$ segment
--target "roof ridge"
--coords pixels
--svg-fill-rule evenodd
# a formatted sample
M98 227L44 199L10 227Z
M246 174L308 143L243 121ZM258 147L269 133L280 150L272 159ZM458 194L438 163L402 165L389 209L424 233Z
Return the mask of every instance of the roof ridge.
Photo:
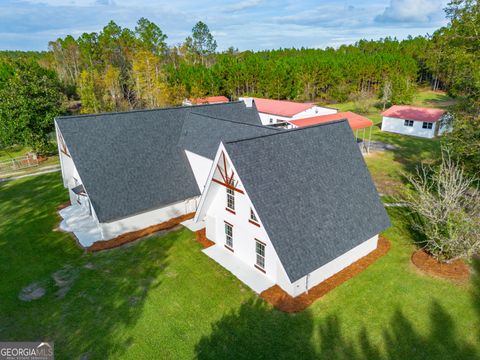
M157 111L164 110L170 110L187 108L200 107L214 106L231 104L244 103L240 99L235 101L229 101L228 103L198 104L186 106L178 105L180 106L172 106L160 108L146 109L135 109L131 110L110 112L106 112L87 114L72 115L62 116L58 116L54 119L64 119L79 118L99 116L112 115L132 113Z
M274 127L271 127L263 125L254 124L242 122L237 121L214 116L210 115L203 114L191 111L190 113L196 115L222 121L229 122L242 125L252 126L261 128L265 129L266 128L283 132L282 130Z
M344 122L348 122L348 120L346 119L338 119L340 120L335 120L327 122L312 125L303 127L293 128L295 129L282 130L279 132L264 135L260 135L236 140L233 140L225 142L225 144L231 144L243 141L253 140L266 137L273 136L281 134L289 134L292 132L294 132L309 129L316 127L336 124Z

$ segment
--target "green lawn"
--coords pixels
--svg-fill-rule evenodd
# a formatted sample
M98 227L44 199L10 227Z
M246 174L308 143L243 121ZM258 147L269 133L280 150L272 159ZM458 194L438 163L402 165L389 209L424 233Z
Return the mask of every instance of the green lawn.
M128 247L95 254L84 254L69 235L51 230L59 223L55 206L67 199L59 174L55 173L0 184L0 340L54 340L58 359L107 359L293 359L480 359L480 284L460 285L418 274L408 260L414 248L404 212L396 207L389 212L394 226L386 232L393 245L390 252L359 275L328 294L302 313L289 315L276 311L262 301L228 272L201 253L192 233L185 229L159 237L151 237ZM47 289L45 297L27 303L17 299L21 289L34 282L41 284ZM71 287L63 297L59 295L52 274L62 269Z

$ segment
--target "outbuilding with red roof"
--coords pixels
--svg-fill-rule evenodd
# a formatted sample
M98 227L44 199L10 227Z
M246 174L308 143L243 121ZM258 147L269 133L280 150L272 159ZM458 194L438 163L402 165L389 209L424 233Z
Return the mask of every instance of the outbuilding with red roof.
M382 131L390 132L421 137L428 138L432 138L445 132L451 131L451 117L446 111L441 109L420 107L399 105L395 105L380 114L383 116L382 125Z
M319 106L309 102L305 103L283 100L277 100L253 97L241 97L240 100L243 100L249 107L254 102L263 125L283 126L287 126L290 120L307 118L338 113L337 109Z
M292 127L302 127L315 125L345 119L348 121L350 128L354 131L357 141L361 147L362 151L369 152L371 136L371 128L373 125L373 121L365 117L347 110L346 112L339 112L334 114L324 115L307 118L297 119L289 121ZM368 133L365 132L369 129Z
M228 98L224 96L208 96L210 97L197 98L187 99L183 101L183 105L186 106L196 105L207 104L226 103L230 102Z

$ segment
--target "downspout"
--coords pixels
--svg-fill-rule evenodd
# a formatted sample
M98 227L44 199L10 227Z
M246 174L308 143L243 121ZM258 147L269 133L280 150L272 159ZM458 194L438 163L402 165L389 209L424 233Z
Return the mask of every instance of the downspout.
M306 289L306 293L308 296L309 286L309 281L310 273L306 275L306 285L305 283Z

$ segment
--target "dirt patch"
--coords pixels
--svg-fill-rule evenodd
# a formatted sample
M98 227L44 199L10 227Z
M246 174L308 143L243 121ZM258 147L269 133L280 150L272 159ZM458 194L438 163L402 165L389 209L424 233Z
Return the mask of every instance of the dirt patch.
M206 228L204 228L197 231L196 232L196 241L200 243L204 248L207 248L214 245L215 243L207 238L206 235Z
M440 262L427 253L423 250L419 249L412 254L411 261L419 270L427 274L459 282L467 282L470 276L470 270L463 260L458 260L448 263Z
M46 292L45 290L39 283L35 282L27 286L22 289L19 295L19 299L23 301L27 302L38 299L44 296Z
M67 265L60 270L52 274L52 277L55 283L58 288L56 294L58 298L63 298L69 291L78 275L79 270L69 265Z
M358 260L344 269L309 290L308 293L304 293L294 298L289 295L277 285L270 288L261 293L260 297L271 304L277 309L289 313L293 313L302 311L312 304L318 299L364 270L379 258L387 253L390 248L390 242L382 236L380 236L378 242L377 248L373 252Z
M91 246L86 248L87 252L94 252L102 250L110 249L118 247L134 241L161 231L171 229L178 225L182 222L193 218L195 213L190 213L169 220L165 222L158 224L139 230L123 234L115 238L108 240L94 242Z

